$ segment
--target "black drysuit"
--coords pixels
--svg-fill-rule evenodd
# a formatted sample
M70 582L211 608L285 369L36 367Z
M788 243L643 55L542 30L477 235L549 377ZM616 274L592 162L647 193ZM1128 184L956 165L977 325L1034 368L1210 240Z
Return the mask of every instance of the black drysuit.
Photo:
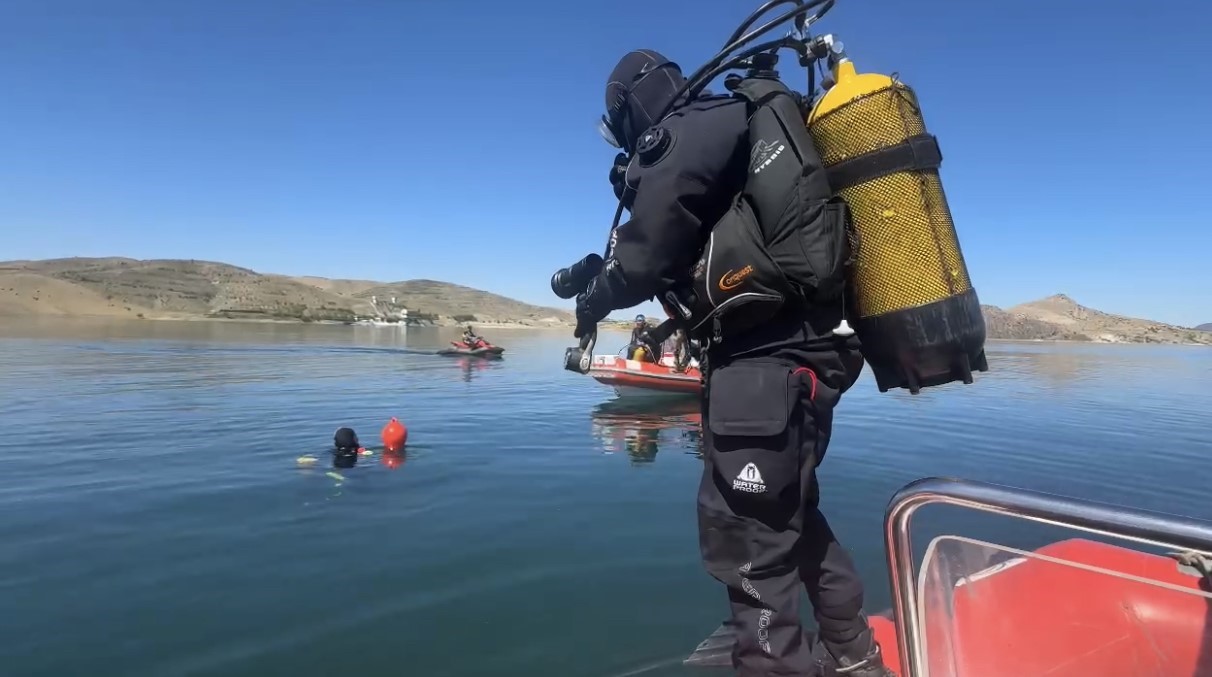
M737 643L732 659L741 675L814 675L819 673L798 615L800 584L805 587L814 608L820 636L833 655L859 661L870 649L870 633L862 613L863 587L849 555L838 543L818 507L819 495L815 470L828 448L834 404L857 378L863 364L856 339L831 336L829 331L841 317L840 306L822 328L820 317L789 305L770 322L708 351L702 404L705 462L698 498L701 553L707 572L727 586ZM726 212L745 181L749 159L747 107L743 101L726 96L706 96L677 109L635 143L640 148L665 145L659 153L638 154L627 167L625 204L631 217L613 232L604 283L609 289L611 309L632 306L685 281L714 223Z

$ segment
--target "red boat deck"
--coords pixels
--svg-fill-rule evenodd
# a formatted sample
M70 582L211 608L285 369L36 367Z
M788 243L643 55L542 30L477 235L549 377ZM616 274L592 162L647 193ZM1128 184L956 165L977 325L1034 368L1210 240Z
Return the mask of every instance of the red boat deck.
M1042 547L1032 557L1015 560L962 580L954 589L950 615L926 613L926 657L931 677L1212 677L1212 596L1207 593L1209 582L1180 568L1174 559L1082 539L1072 539ZM896 628L887 615L870 619L889 665L900 674Z
M919 669L913 677L1212 677L1212 522L957 478L926 477L906 485L891 498L884 521L888 561L894 584L893 594L914 645L904 647ZM910 526L914 512L926 505L948 505L1133 540L1170 545L1177 551L1162 555L1080 538L1059 541L1030 552L962 536L943 535L933 539L920 566L915 568ZM697 646L685 665L727 667L735 639L726 623ZM887 665L903 677L898 632L889 613L869 618Z

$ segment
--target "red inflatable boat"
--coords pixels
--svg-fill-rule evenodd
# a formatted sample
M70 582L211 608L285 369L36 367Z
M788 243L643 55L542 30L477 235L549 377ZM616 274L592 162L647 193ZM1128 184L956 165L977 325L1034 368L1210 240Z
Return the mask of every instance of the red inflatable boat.
M939 536L931 542L916 573L901 566L903 559L889 555L894 591L902 611L896 618L910 618L899 627L891 612L869 617L887 665L901 677L1212 677L1212 558L1205 554L1212 546L1212 524L1177 516L1136 512L1026 491L932 477L925 486L907 495L912 485L898 495L902 501L941 502L1063 526L1162 545L1178 542L1200 545L1199 552L1177 546L1168 556L1081 538L1062 540L1028 552L959 536ZM690 665L729 666L731 634L721 626L685 662ZM889 552L909 553L907 522L896 522L896 498L884 525ZM993 487L991 495L1027 497L1022 514L1012 502L980 501L981 492ZM1107 517L1090 519L1089 505ZM901 652L906 637L913 651ZM1122 525L1113 532L1117 513Z
M692 360L685 372L678 372L673 366L673 355L667 352L658 363L629 359L621 356L594 355L588 374L598 382L613 387L620 397L653 396L697 396L701 391L702 381L697 362Z

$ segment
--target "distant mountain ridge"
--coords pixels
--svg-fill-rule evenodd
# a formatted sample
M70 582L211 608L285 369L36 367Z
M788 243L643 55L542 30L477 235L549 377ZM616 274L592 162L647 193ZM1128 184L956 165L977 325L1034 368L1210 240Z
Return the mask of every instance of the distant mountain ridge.
M533 326L568 325L575 320L566 310L536 306L468 287L429 280L414 280L391 283L261 274L248 269L217 262L190 260L141 260L113 257L0 262L0 315L106 316L160 318L236 318L314 321L346 321L383 315L382 303L395 296L397 308L406 308L412 317L439 324L469 321Z
M1027 340L1065 340L1116 343L1212 344L1212 333L1148 320L1110 314L1083 306L1064 294L1057 294L1043 299L1014 306L1006 310L991 306L981 306L986 320L987 333L990 338Z
M0 316L37 315L172 318L239 318L311 321L342 321L384 315L384 304L407 309L411 318L444 325L459 322L514 324L525 326L567 326L576 322L572 312L534 305L465 286L424 279L393 282L271 275L223 263L192 260L142 260L114 257L0 262ZM1081 305L1063 293L1005 309L982 305L989 339L1062 340L1119 343L1173 343L1212 344L1212 324L1189 328L1105 313Z

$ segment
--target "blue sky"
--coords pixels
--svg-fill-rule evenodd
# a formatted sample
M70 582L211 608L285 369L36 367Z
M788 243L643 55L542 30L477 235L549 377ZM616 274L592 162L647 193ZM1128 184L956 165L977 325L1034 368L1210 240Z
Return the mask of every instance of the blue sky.
M390 280L432 278L479 287L532 302L568 308L547 289L551 271L603 246L614 205L606 174L614 152L596 133L606 75L623 52L640 47L659 49L690 71L712 55L757 2L710 0L622 0L610 3L419 0L4 0L0 16L0 259L112 255L220 260L266 272ZM1061 291L1100 309L1188 325L1212 321L1212 280L1208 106L1212 93L1212 10L1187 0L1152 4L1086 0L979 2L951 0L841 0L816 29L840 35L861 70L896 72L919 91L927 121L944 149L943 178L972 276L983 302L1005 306ZM802 83L799 68L788 62L783 71L792 83Z

